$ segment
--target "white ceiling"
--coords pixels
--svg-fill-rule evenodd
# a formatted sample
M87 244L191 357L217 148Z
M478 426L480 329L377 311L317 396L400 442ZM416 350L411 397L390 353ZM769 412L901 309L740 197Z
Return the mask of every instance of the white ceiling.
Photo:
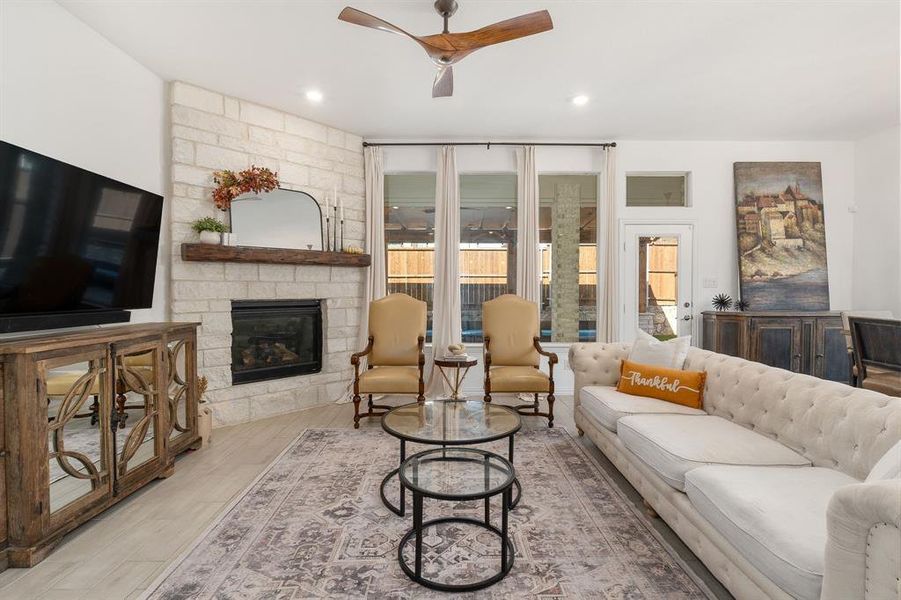
M63 6L165 80L182 80L294 113L371 138L452 138L558 140L645 139L853 139L899 123L899 4L897 0L677 1L461 0L450 31L470 30L529 11L548 8L555 24L554 31L477 51L455 67L455 96L439 99L429 97L434 69L422 49L409 39L337 21L337 15L346 3L379 16L415 34L439 33L441 23L429 0L385 1L347 0L59 0ZM316 107L307 102L303 92L312 87L322 89L326 100ZM567 101L578 92L590 95L590 103L580 109Z

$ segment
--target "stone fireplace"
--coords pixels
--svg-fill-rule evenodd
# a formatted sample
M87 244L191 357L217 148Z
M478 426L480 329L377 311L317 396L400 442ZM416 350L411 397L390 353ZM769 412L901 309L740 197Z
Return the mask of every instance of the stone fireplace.
M232 302L232 356L231 367L233 384L282 378L320 372L322 367L322 314L319 300L238 300Z
M169 202L171 241L171 320L201 322L198 334L198 372L208 379L207 399L217 426L240 423L336 401L345 396L352 374L349 355L357 349L359 317L363 301L363 268L348 266L277 264L239 262L191 261L182 259L182 244L199 241L189 224L203 216L228 217L210 202L214 170L264 166L278 172L281 187L307 192L320 202L335 187L345 207L345 244L363 245L365 217L362 142L360 137L273 109L176 81L171 88L172 187ZM289 353L296 353L306 372L280 373L279 377L243 382L233 381L236 356L233 341L248 344L251 336L233 316L232 307L262 302L275 304L298 299L318 299L321 331L318 370L314 358L285 337L286 331L270 331L266 325L253 333L255 346L247 356L241 349L238 360L274 361L279 353L288 363L296 362Z

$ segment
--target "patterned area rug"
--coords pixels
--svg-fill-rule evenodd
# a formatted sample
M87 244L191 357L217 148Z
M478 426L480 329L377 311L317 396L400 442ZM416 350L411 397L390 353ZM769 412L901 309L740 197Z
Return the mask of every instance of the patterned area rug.
M509 515L516 560L511 573L495 586L468 594L450 594L428 590L409 580L397 564L397 545L413 524L409 508L406 517L397 517L381 504L378 487L384 474L397 465L398 441L379 430L311 430L305 431L198 541L197 545L171 567L143 597L170 600L182 599L439 598L570 598L665 599L704 598L705 594L655 537L598 466L562 429L522 431L517 435L515 465L523 487L523 500ZM441 579L443 573L476 578L499 565L499 541L483 529L446 525L430 528L424 538L424 571L428 576ZM426 499L425 519L454 514L479 518L485 511L481 502L452 503ZM506 440L483 446L506 456ZM498 497L492 506L492 520L499 522L500 509ZM427 448L408 444L408 452Z

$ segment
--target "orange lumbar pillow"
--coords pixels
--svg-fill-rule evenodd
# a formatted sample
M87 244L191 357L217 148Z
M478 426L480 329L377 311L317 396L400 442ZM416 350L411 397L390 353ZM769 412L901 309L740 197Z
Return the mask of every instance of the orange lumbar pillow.
M621 368L621 375L616 389L623 393L654 398L698 409L702 408L703 393L706 377L706 372L700 371L686 371L666 368L623 360Z

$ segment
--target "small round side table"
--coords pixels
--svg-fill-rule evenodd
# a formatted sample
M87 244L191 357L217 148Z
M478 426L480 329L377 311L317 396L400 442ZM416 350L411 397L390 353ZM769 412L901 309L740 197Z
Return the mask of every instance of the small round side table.
M435 359L434 364L438 369L445 381L451 388L450 400L459 400L463 398L459 392L463 380L471 367L475 366L479 362L474 358L471 358L463 360L443 359ZM445 369L454 369L454 374L453 384L450 380Z
M512 489L517 478L513 465L501 456L481 449L465 448L444 448L424 451L413 455L402 464L399 470L401 484L412 491L413 499L413 527L400 541L398 549L398 561L405 574L417 583L432 589L451 592L467 592L485 588L503 579L510 571L514 562L514 548L509 535L508 517L512 502ZM464 524L479 527L496 536L500 544L499 567L488 576L476 581L442 582L424 576L422 567L423 543L426 528L447 523ZM473 500L484 500L484 519L458 516L439 518L423 522L423 498L457 502ZM490 499L496 496L501 496L501 523L499 528L491 523ZM413 540L413 565L404 555L404 548Z

